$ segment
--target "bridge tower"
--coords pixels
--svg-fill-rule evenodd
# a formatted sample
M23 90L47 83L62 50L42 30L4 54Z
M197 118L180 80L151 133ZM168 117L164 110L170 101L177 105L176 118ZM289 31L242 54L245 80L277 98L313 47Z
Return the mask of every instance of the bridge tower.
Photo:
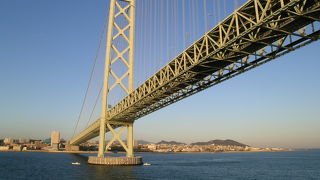
M133 122L118 123L109 121L108 116L108 98L110 93L116 86L120 86L128 96L133 91L134 81L134 44L135 22L135 0L110 0L109 20L108 25L106 48L104 78L102 100L102 109L100 121L99 142L99 149L97 157L89 157L89 163L94 164L121 165L133 165L142 163L141 157L134 157L133 150ZM116 139L126 151L126 157L105 157L105 152ZM124 73L120 75L115 73L116 72L112 65L119 62L124 64L126 69ZM105 135L107 130L108 130L114 135L110 142L106 145ZM121 140L120 135L127 128L127 143L125 143ZM119 127L121 127L117 133L114 129ZM114 81L110 81L110 77L114 79Z

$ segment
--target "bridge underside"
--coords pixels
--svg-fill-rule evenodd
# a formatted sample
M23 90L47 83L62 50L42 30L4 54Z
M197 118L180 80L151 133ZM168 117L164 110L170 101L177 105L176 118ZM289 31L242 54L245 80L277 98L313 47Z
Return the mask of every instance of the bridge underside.
M114 128L133 122L139 118L205 89L247 71L312 42L320 38L320 0L250 0L210 31L193 44L126 97L110 110L109 109L107 119ZM77 136L71 140L71 144L77 145L99 135L99 120L97 120Z

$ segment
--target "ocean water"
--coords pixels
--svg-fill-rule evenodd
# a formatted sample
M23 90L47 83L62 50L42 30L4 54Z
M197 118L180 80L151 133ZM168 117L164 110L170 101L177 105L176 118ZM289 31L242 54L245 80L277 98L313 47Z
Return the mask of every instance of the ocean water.
M149 162L151 166L110 167L87 164L87 158L88 154L72 154L52 153L30 152L0 152L0 179L8 180L25 179L37 180L54 179L72 180L75 179L101 179L110 180L114 179L125 180L154 179L165 179L198 180L216 179L237 180L246 179L253 180L258 179L269 180L287 180L320 179L320 150L312 150L308 151L280 152L234 153L202 154L135 154L143 157L144 162ZM72 165L70 162L81 162L80 166Z

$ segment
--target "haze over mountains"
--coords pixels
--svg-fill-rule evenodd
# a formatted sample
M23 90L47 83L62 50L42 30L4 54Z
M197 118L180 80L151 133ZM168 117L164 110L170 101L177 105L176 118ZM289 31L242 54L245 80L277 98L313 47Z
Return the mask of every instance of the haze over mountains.
M196 142L189 144L192 145L213 145L234 146L240 146L245 147L243 146L248 146L248 145L232 140L228 139L224 140L214 139L216 140L212 140L205 142ZM168 141L162 140L159 142L154 144L162 144L177 145L181 145L186 144L186 143L174 141ZM150 144L153 142L150 142L142 140L138 140L138 143L141 144Z
M212 145L210 144L218 145L229 146L227 145L232 146L240 146L244 147L245 146L249 146L244 144L243 144L233 140L228 139L226 140L211 140L207 142L201 142L191 143L191 145Z
M185 143L173 141L165 141L163 140L155 144L163 144L176 145L180 145L185 144Z

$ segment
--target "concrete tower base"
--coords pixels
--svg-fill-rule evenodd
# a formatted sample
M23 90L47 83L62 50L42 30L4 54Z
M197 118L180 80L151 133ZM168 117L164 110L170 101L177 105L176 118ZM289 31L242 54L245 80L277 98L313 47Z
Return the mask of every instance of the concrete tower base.
M142 157L105 157L89 156L88 163L90 164L101 165L118 166L128 166L137 165L141 165L143 164L142 159Z

